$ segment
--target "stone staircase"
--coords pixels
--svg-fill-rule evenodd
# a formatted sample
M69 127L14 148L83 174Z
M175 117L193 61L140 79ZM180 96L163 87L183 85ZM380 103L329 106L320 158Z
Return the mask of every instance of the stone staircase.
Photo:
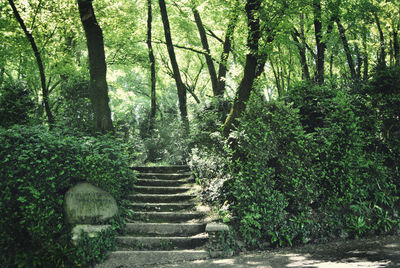
M133 168L139 172L137 183L132 193L128 197L131 209L127 217L127 223L124 235L117 237L118 250L111 253L105 262L96 266L100 268L107 267L135 267L147 265L151 267L158 267L163 264L209 258L209 252L204 248L209 238L205 232L206 225L204 212L196 211L196 195L193 191L194 181L187 166L169 166L167 167L139 167Z

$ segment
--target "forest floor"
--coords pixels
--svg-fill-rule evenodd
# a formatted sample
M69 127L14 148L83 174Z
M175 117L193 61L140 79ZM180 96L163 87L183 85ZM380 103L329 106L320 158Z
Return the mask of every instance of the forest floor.
M340 241L323 244L311 244L297 247L276 249L267 251L249 252L245 252L233 257L222 259L214 259L159 266L161 267L200 268L238 267L255 268L282 268L286 267L295 268L305 267L310 268L332 268L347 267L351 268L356 267L372 267L376 268L391 267L400 267L400 236L388 236L368 238L356 240Z

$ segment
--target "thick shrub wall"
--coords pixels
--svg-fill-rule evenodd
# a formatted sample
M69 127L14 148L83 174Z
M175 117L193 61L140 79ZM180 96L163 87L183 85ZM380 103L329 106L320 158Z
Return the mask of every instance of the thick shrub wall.
M61 267L74 259L74 249L70 243L69 233L71 226L64 225L63 208L63 198L66 191L77 182L86 181L107 190L118 200L128 191L135 178L128 167L128 163L121 150L113 140L105 138L101 140L87 137L78 138L71 136L65 136L56 131L50 132L40 127L15 126L9 129L0 128L0 172L1 176L0 185L1 196L0 203L0 267Z
M355 237L368 234L387 233L397 228L399 224L398 209L398 193L396 185L396 178L385 163L385 157L379 149L381 141L377 137L377 133L365 131L362 127L365 120L360 118L352 96L343 90L317 87L308 91L309 97L306 101L313 100L316 106L298 110L291 105L277 101L266 102L257 97L251 99L237 129L231 136L233 164L230 169L233 178L226 186L231 208L240 233L249 244L260 246L266 242L279 245L307 242L311 240L322 240L334 237L351 236ZM290 96L296 100L302 96ZM317 117L318 122L310 122Z

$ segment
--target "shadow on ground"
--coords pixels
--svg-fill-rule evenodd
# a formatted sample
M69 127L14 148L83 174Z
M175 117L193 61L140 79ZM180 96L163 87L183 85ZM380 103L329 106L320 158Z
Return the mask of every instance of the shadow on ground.
M159 266L157 267L170 267L195 268L200 267L205 268L218 267L230 267L285 268L283 267L298 268L302 267L311 268L366 267L400 267L400 236L387 236L385 237L378 237L366 239L348 241L334 242L325 244L311 245L288 249L282 249L269 251L245 253L231 258L197 261Z

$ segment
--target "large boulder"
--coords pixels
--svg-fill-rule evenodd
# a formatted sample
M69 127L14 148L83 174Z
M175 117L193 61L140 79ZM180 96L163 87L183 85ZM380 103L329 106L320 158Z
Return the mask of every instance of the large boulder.
M117 213L118 209L115 199L107 192L97 187L86 182L82 182L69 189L64 198L64 209L67 222L71 224L92 224L101 223L113 217Z

